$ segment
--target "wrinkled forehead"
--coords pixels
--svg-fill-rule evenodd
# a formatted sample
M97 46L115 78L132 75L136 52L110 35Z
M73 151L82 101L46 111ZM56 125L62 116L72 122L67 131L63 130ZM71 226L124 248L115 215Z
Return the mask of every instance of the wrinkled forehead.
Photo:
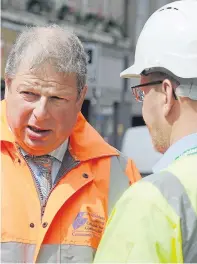
M46 67L42 68L39 68L35 70L24 69L17 72L10 85L11 88L15 90L22 89L33 89L37 91L42 91L40 90L46 91L46 89L55 92L59 92L72 94L74 96L78 95L77 94L77 87L76 74L74 73L63 73L55 71L50 67Z
M22 79L22 78L29 79L40 79L40 80L48 82L52 81L64 84L71 81L72 85L76 86L77 83L76 78L76 73L72 72L70 73L60 72L54 67L52 63L47 63L49 62L38 65L36 66L38 67L31 67L30 65L26 64L22 64L19 68L16 74L16 77Z
M55 63L53 60L49 59L44 62L40 63L39 62L35 63L34 64L30 58L28 59L24 59L24 60L20 62L20 64L17 69L16 73L18 74L16 75L20 75L27 72L31 74L36 75L46 76L51 74L54 75L58 73L59 73Z

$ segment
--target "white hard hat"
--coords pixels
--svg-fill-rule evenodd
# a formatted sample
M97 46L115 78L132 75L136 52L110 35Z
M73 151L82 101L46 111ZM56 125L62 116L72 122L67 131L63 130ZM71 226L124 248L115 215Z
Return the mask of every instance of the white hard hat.
M188 0L186 1L177 1L166 5L157 10L147 21L139 37L136 48L135 55L135 61L133 65L125 70L120 75L121 77L126 78L138 76L146 69L155 68L162 68L166 69L176 76L182 78L197 78L197 0Z

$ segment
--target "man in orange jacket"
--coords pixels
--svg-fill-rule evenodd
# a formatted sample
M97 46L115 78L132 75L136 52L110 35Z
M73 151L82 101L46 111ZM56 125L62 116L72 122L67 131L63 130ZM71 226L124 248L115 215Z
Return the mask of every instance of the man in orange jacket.
M114 204L129 184L139 180L140 176L133 162L125 158L115 149L106 143L84 118L80 112L87 88L86 83L86 58L84 50L78 38L73 34L57 26L27 28L19 37L8 58L5 71L5 78L6 88L5 99L2 103L2 114L1 118L2 128L1 148L2 156L2 215L1 256L2 262L23 263L31 262L54 263L65 263L92 262L94 254L102 236L109 213Z

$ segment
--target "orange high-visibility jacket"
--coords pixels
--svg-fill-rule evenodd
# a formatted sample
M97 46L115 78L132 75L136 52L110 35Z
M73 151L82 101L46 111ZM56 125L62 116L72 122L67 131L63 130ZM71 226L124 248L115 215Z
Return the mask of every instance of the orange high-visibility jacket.
M102 236L110 210L123 192L129 186L129 182L132 183L141 178L133 162L124 158L116 149L107 144L91 126L80 113L69 142L69 147L64 157L55 185L50 194L44 211L41 212L41 207L39 197L34 179L26 162L17 149L13 136L8 127L5 116L5 103L3 100L1 107L2 107L1 126L2 131L1 136L1 160L2 211L1 228L2 226L1 243L1 259L3 263L9 262L16 263L30 263L34 262L51 263L73 263L84 262L89 263L93 261L93 257Z

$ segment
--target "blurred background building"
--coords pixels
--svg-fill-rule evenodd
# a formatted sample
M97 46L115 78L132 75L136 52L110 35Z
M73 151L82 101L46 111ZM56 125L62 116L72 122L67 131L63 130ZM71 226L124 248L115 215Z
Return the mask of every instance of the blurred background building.
M59 24L74 31L82 41L88 56L88 84L89 88L87 96L83 106L83 113L88 120L101 134L107 141L119 149L121 149L122 139L125 132L129 127L134 126L144 125L141 115L141 104L136 102L132 96L130 90L131 82L134 83L138 80L124 80L120 79L120 72L133 63L136 41L143 26L148 17L158 8L172 1L166 0L1 0L1 15L1 52L2 68L1 72L2 96L4 84L3 81L5 63L8 53L14 42L18 33L26 26L52 24L54 23Z

